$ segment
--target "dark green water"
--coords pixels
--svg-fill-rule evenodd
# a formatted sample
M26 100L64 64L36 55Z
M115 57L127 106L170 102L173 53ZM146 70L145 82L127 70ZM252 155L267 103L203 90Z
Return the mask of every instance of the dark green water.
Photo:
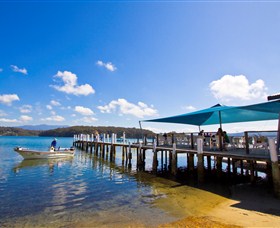
M133 163L131 171L122 166L120 157L121 153L117 153L118 155L114 164L81 151L77 150L74 158L69 160L37 160L29 161L25 160L12 149L16 146L20 146L39 149L46 149L50 144L53 138L41 137L6 137L0 136L0 227L9 227L13 226L20 227L68 227L74 226L79 227L80 224L91 224L91 226L119 227L134 224L149 226L154 226L176 220L167 211L157 208L154 203L156 199L166 196L157 193L156 189L144 178L139 178L139 172L136 176L136 168ZM72 145L72 138L58 138L58 144L62 147L68 147Z

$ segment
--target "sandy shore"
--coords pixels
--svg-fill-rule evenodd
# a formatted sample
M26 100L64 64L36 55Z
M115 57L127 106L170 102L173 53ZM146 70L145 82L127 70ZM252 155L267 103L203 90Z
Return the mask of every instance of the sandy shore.
M145 215L147 208L143 207L141 213L137 209L138 216L135 217L135 212L128 207L126 211L119 211L117 208L107 211L94 212L90 215L88 211L81 211L73 216L69 213L69 222L58 220L53 222L52 224L44 225L45 213L35 215L30 219L20 218L16 221L12 221L12 226L5 226L8 227L76 227L101 227L105 228L110 227L118 228L129 227L146 227L150 228L157 227L197 227L210 228L214 227L218 228L239 227L280 227L280 200L273 197L272 192L265 186L238 185L230 188L220 184L214 184L203 186L193 187L173 181L147 174L141 174L136 177L141 182L149 185L153 188L151 193L155 201L151 201L152 206L160 209L165 212L161 215L171 218L167 224L163 217L155 217L149 221ZM76 221L73 217L77 218Z
M166 194L167 198L157 200L156 205L161 208L167 209L172 214L178 217L177 221L167 224L162 225L159 227L243 227L280 227L280 200L273 197L272 193L267 191L267 189L260 186L240 185L227 189L223 187L212 186L212 192L179 184L175 182L168 181L169 188L166 187L167 181L158 179L153 181L152 181L157 191ZM228 196L222 196L223 194L218 194L214 192L228 192Z

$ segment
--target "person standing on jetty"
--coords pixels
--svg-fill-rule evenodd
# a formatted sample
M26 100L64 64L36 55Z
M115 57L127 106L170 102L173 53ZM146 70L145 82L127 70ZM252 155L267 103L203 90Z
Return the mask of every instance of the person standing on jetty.
M218 128L218 130L216 134L216 135L218 139L217 145L218 143L219 147L219 148L222 152L223 148L223 133L222 128Z
M226 131L224 131L220 128L219 128L216 134L219 138L219 142L221 142L220 149L223 150L227 151L227 146L229 142L230 144L230 141Z

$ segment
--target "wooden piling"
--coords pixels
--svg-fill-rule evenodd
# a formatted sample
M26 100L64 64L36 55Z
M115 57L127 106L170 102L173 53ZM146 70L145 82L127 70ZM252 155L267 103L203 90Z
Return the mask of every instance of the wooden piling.
M194 169L194 154L190 153L189 155L188 164L188 169L190 173L193 173Z
M223 157L221 157L217 156L216 159L216 163L217 177L219 180L222 176L222 161Z
M273 183L274 193L277 198L280 198L280 174L278 160L278 154L276 150L276 146L274 140L275 139L269 139L269 143L270 153L271 161L272 175Z
M173 143L172 157L171 161L172 159L171 173L176 176L177 174L177 156L176 149L176 145L177 144Z
M203 183L204 181L204 164L203 147L203 139L202 137L198 137L197 140L197 167L198 181L199 183Z
M156 141L153 145L153 162L152 167L153 173L157 173L158 162L157 157L157 147L156 149L157 145L157 143Z

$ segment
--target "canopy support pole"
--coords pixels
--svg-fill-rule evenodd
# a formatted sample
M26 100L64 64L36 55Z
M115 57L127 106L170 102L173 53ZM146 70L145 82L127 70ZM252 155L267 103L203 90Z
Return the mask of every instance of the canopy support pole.
M217 112L219 113L219 119L220 127L222 130L222 124L221 111Z

